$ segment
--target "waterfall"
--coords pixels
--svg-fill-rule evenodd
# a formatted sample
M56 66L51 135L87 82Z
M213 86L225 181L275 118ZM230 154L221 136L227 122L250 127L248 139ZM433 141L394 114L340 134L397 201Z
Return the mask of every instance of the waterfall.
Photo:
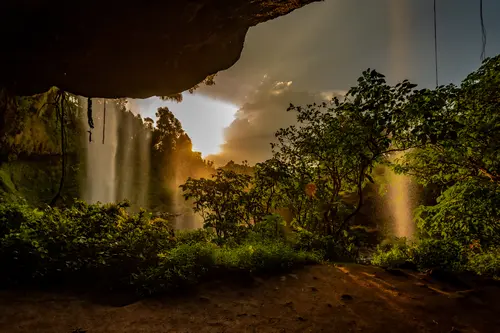
M386 206L390 220L392 220L393 226L393 232L396 237L405 237L409 239L413 237L415 230L415 225L413 219L413 212L416 202L416 190L415 185L410 177L406 175L396 174L392 169L386 168L386 177L388 184L388 188ZM400 152L393 157L393 159L402 157L404 153Z
M182 189L179 186L185 182L185 179L181 177L176 177L174 188L172 189L173 195L173 211L176 216L174 220L175 228L181 230L187 230L198 229L203 227L203 218L199 213L195 213L193 209L193 205L192 201L186 201L184 198ZM177 166L176 176L180 173L179 170L180 166Z
M92 143L87 140L86 151L86 164L84 181L82 191L82 198L89 203L108 203L120 201L126 199L131 202L133 211L141 207L147 207L150 163L150 147L151 135L150 131L145 129L143 122L138 117L114 100L93 99L93 112L94 128L92 132ZM82 101L83 106L87 109L87 102ZM87 121L85 117L84 121L87 127Z
M137 149L138 157L141 166L137 170L136 177L139 183L139 187L136 188L137 196L137 204L141 207L147 207L148 203L149 184L150 178L149 179L150 165L150 154L151 132L142 130L140 133L138 142L139 144Z
M116 201L116 166L117 138L117 118L115 106L111 103L106 103L105 128L104 125L104 100L94 100L92 105L94 125L91 137L92 141L87 143L86 150L86 172L82 196L84 200L90 203L100 202L105 203ZM102 142L103 136L103 130L105 130L105 139L104 143ZM87 107L86 100L83 104L86 110ZM83 120L87 123L87 119Z

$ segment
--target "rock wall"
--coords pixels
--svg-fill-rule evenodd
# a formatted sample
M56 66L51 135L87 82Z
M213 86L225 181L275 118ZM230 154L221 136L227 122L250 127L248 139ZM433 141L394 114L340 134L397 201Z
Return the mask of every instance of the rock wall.
M1 68L0 85L19 95L31 95L46 91L53 85L71 93L84 96L112 98L125 97L144 98L156 95L169 95L187 90L203 80L207 76L230 67L239 59L249 27L286 14L309 3L321 0L183 0L118 1L114 0L2 0L0 4L0 34L3 46L0 55Z

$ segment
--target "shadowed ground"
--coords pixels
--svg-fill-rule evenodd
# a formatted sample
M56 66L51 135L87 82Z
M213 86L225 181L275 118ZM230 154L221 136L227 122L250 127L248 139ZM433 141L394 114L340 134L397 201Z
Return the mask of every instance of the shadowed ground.
M468 281L467 284L438 282L426 276L410 272L395 271L389 272L374 267L355 265L326 265L310 267L292 274L265 279L255 279L253 286L246 288L233 286L226 283L216 282L204 285L195 293L181 297L148 299L122 306L104 305L92 298L58 293L42 293L10 291L0 292L0 332L71 332L78 328L89 333L110 332L327 332L496 332L500 324L500 286L490 283Z

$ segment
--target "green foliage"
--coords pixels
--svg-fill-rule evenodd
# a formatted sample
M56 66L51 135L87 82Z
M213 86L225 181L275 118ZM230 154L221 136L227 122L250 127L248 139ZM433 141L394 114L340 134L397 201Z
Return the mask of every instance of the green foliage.
M204 227L214 229L218 237L227 237L234 236L238 231L241 226L249 226L252 221L252 216L247 208L248 204L251 200L247 189L251 180L251 176L246 175L222 169L218 169L211 179L195 179L189 178L185 184L181 185L186 200L192 199L194 203L194 211L201 214L204 220Z
M465 248L458 242L451 240L447 240L425 239L415 243L409 243L404 237L391 242L385 242L379 245L372 259L372 264L387 268L396 268L410 263L416 266L420 270L434 269L438 268L447 271L463 271L467 262Z
M14 202L26 202L38 207L42 207L51 201L57 191L61 173L60 156L34 155L21 159L17 159L8 163L3 163L0 167L0 175L7 185L4 189L5 193L0 200L11 198L7 201ZM62 202L65 204L70 204L80 195L79 191L82 162L74 154L67 157L67 163L69 166L66 171L66 175L65 186L62 193ZM0 195L3 189L0 188Z
M13 101L7 105L1 116L3 125L0 129L1 143L0 155L4 155L3 160L15 160L21 155L59 154L61 150L60 133L61 129L60 116L55 104L55 98L58 92L57 88L52 88L45 93L28 97L0 96L0 99L9 98ZM79 100L73 95L66 93L64 104L65 111L64 124L67 133L72 133L66 143L66 149L69 153L77 151L80 144L80 135L83 135L84 130L79 120L80 114Z
M133 128L132 134L123 127L119 132L119 138L128 140L131 134L134 150L146 138L151 137L150 199L154 209L169 211L176 188L185 179L189 180L181 188L189 206L202 215L206 230L174 233L168 219L154 218L143 210L132 216L125 212L126 205L87 205L80 202L66 210L43 207L45 193L54 193L53 180L58 173L11 162L0 167L0 193L4 202L16 202L19 194L43 208L37 210L21 205L0 204L0 257L8 269L7 277L12 281L60 279L64 280L79 275L103 281L117 281L117 285L132 285L147 294L194 284L216 272L235 270L255 272L270 272L321 259L336 260L352 259L357 256L360 233L352 224L377 178L375 168L386 163L391 152L405 151L405 156L392 165L396 171L413 176L428 189L438 192L436 204L420 207L416 212L420 238L414 245L402 240L378 246L372 263L386 267L395 267L411 262L420 269L469 270L490 276L497 275L500 229L500 56L484 61L480 69L468 76L460 86L451 85L430 89L415 90L415 85L407 81L391 86L386 83L384 76L373 70L366 70L342 100L335 98L329 103L289 106L297 114L297 124L276 132L277 143L273 145L273 158L253 167L231 163L216 170L197 153L192 152L192 142L169 108L158 108L156 128L151 119L143 120L126 111L122 100L115 101L124 121ZM10 107L3 120L4 125L13 119L13 126L1 128L2 149L0 153L3 160L59 151L57 111L51 104L54 90L44 95L1 102ZM78 134L82 134L78 119L82 110L76 98L68 98L66 127ZM33 178L47 182L32 192L24 190ZM289 225L276 213L284 210L291 212ZM67 146L75 152L80 144L75 136ZM194 177L214 172L212 179ZM127 155L126 147L118 151L118 156ZM213 85L213 77L208 77L204 84ZM71 175L74 186L77 172ZM180 100L182 95L168 97ZM78 160L72 167L78 170Z
M178 244L185 244L204 243L208 243L212 241L215 235L209 230L205 229L196 229L194 230L182 230L176 231L175 236L176 240Z
M253 273L271 273L285 270L301 265L318 262L320 258L316 255L294 249L281 238L276 238L274 227L280 220L275 216L270 216L263 225L253 231L248 227L245 233L246 239L240 243L228 241L217 246L211 231L203 230L174 232L169 221L142 211L131 215L125 211L129 204L125 202L115 205L90 205L77 201L74 206L64 209L53 208L35 209L26 205L14 204L0 204L0 259L2 263L1 283L9 284L40 283L59 284L92 283L93 287L116 288L132 288L142 294L171 291L197 283L209 278L234 271Z
M168 291L196 284L215 275L228 277L239 272L266 274L284 272L296 267L319 262L320 258L313 254L302 251L297 251L282 242L246 243L233 247L221 247L208 243L196 243L180 245L168 252L161 253L159 264L133 275L133 284L137 286L140 294L151 294Z
M193 152L191 139L183 129L181 123L167 107L158 108L156 115L157 117L156 128L152 129L151 142L151 169L149 173L150 182L149 187L149 202L150 208L156 211L173 211L173 197L178 195L176 190L180 184L190 177L199 177L211 174L213 171L212 165L202 159L201 153ZM190 210L191 202L187 202L187 206ZM152 124L148 123L148 129Z
M487 247L500 245L500 187L494 183L488 181L476 180L469 180L471 181L460 182L450 187L439 197L436 205L432 206L421 206L417 211L417 218L418 226L423 236L437 239L454 240L464 245L471 244L474 240L478 240L482 245Z
M14 184L8 171L0 167L0 202L5 203L16 202L22 200L22 198L19 194Z
M400 267L413 260L411 246L407 242L405 238L397 239L391 241L386 241L377 246L376 252L374 254L372 260L372 264L378 266L386 268L396 268Z
M464 270L467 260L464 246L458 241L450 240L425 239L420 241L414 250L413 257L413 261L419 269L434 269L438 268L443 270L452 272L454 271L459 272Z
M195 243L191 244L182 244L168 252L163 252L158 254L159 261L157 265L147 267L132 275L132 284L137 286L137 291L141 294L153 294L168 291L198 283L203 279L214 266L214 245L207 243Z
M386 84L384 76L373 70L366 70L359 79L356 87L351 88L342 101L334 97L331 103L311 104L305 107L290 105L289 110L296 111L298 124L278 131L276 135L278 143L273 145L274 157L270 171L280 176L279 181L279 193L282 203L294 213L298 225L309 230L330 235L338 235L348 228L349 224L363 204L363 187L368 182L373 182L371 174L375 166L385 160L387 154L395 149L392 144L395 137L406 135L408 113L405 104L412 94L415 85L405 81L393 87ZM307 193L306 188L310 186L314 188L314 193ZM353 196L357 198L354 204L347 198Z
M258 223L253 227L251 235L255 236L261 240L280 240L282 241L286 239L285 231L286 223L280 215L276 214L266 216Z
M357 249L354 245L353 240L347 232L342 233L342 237L335 237L331 235L324 235L311 232L305 229L299 228L293 235L293 237L290 241L296 250L305 251L310 253L314 253L319 257L325 260L338 261L351 261L355 260L358 254Z
M440 193L435 204L420 207L415 211L420 240L408 248L379 249L373 262L379 265L398 264L406 257L420 269L432 269L437 268L447 271L461 272L467 270L491 276L498 274L498 247L500 243L500 168L500 111L500 93L498 89L500 82L500 56L486 60L480 68L465 79L460 86L450 85L431 90L427 89L416 91L406 101L407 119L406 129L394 138L396 144L412 147L394 166L396 171L413 176L428 189L438 189Z
M459 87L452 85L441 87L435 90L421 90L412 97L410 106L418 117L419 121L414 120L414 126L419 128L421 134L414 136L412 140L421 140L425 145L422 150L416 150L412 152L400 163L398 171L408 173L416 176L418 180L425 184L431 183L449 186L459 181L465 181L470 177L488 179L499 184L500 180L500 94L498 88L500 81L500 55L494 58L486 59L481 67L466 78Z
M471 271L479 275L483 275L489 277L500 278L500 247L495 247L497 248L492 248L486 251L472 252L469 254L467 267Z
M183 135L184 135L184 131L180 122L167 107L162 107L157 109L156 116L158 119L156 123L156 127L157 129L154 133L153 140L155 143L155 148L160 151L164 152L169 149L175 149L175 145L178 139Z
M255 242L245 243L234 248L224 247L215 252L216 263L221 266L231 269L235 269L259 273L273 273L285 271L298 266L319 262L320 257L309 252L295 250L285 243L278 241L272 242Z
M67 209L48 208L41 210L36 210L24 205L0 205L0 222L2 227L0 237L0 256L11 282L21 282L32 279L43 281L58 278L74 277L76 273L83 278L86 274L95 275L101 278L117 278L116 284L125 283L126 276L141 266L155 264L157 253L174 246L173 231L166 221L151 222L149 215L144 212L130 216L124 210L126 203L115 205L89 205L78 201L75 206Z

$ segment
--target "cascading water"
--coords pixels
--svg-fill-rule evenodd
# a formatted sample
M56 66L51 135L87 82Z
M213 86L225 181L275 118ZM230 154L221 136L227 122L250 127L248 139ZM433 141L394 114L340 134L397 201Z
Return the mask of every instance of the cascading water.
M116 110L113 103L106 103L106 116L104 121L104 106L105 100L93 100L93 114L94 126L91 137L92 141L88 143L86 150L86 173L82 196L84 200L90 203L94 203L98 202L105 203L116 201L116 166L117 138L117 127ZM105 131L105 138L104 143L102 142L103 128ZM87 107L86 100L83 104L86 110Z
M137 211L139 207L148 208L151 137L152 133L137 116L139 110L134 103L121 104L113 100L93 99L93 112L94 128L92 132L92 142L86 142L86 169L83 187L82 199L90 203L111 203L127 199L131 204L131 209ZM171 212L178 216L175 219L175 225L177 229L194 229L202 227L203 223L201 216L193 212L191 203L184 200L179 185L186 181L183 177L182 166L176 165L176 178L173 191ZM104 125L104 103L106 103L106 117ZM87 102L82 100L82 105L87 109ZM83 119L87 127L87 119ZM131 109L126 111L125 107ZM103 144L103 134L105 138Z
M178 187L186 181L180 177L176 177L176 182L175 187L173 190L174 193L173 198L173 211L176 216L175 219L175 229L189 230L201 228L203 227L203 219L201 215L194 212L192 202L184 200L182 189Z
M111 100L93 99L93 112L94 128L92 132L92 141L86 144L86 168L82 198L90 203L110 203L126 199L130 201L134 209L147 206L150 162L150 147L151 133L136 116L129 111L118 109L116 101ZM83 102L84 107L87 108L87 102ZM106 112L103 111L106 104Z
M133 118L127 117L123 117L120 120L120 130L124 131L124 135L119 136L119 138L127 142L127 144L121 147L121 151L119 165L121 166L118 171L120 181L116 184L119 189L117 199L120 200L128 199L132 202L136 201L135 200L133 192L134 187L132 181L133 180L134 168L130 166L132 166L132 160L135 149L135 146L131 144L129 138L133 128Z
M150 179L149 175L150 169L150 153L151 131L141 131L138 139L139 145L136 155L140 163L141 167L137 168L135 176L138 180L140 185L139 187L135 189L137 195L136 200L137 205L141 207L147 207L148 203L149 183Z

